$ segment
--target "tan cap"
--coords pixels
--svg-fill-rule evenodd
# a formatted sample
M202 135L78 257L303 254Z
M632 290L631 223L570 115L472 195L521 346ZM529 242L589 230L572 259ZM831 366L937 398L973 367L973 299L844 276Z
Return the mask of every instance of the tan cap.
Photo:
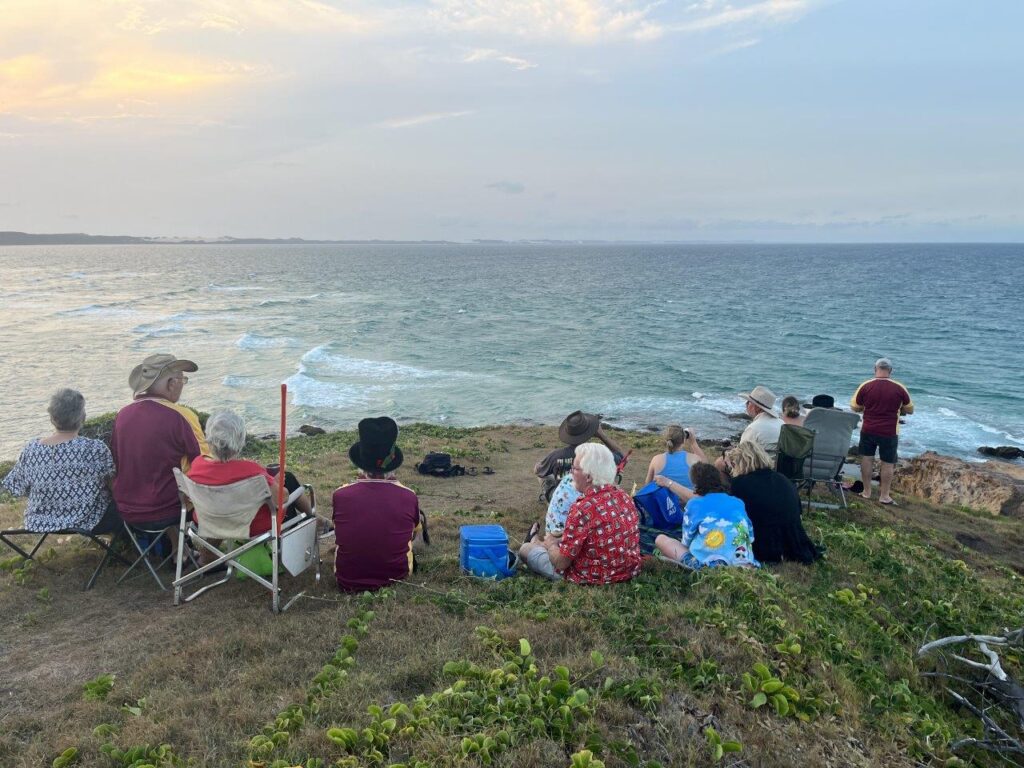
M193 361L177 358L171 354L163 353L158 353L146 357L142 363L134 368L129 377L129 385L132 389L134 396L144 392L166 373L173 372L194 372L198 370L198 366Z

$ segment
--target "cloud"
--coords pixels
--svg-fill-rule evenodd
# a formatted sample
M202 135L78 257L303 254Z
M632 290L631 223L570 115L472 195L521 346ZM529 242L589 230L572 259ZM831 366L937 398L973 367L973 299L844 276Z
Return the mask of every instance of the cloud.
M761 0L757 2L736 4L722 0L694 3L687 10L690 18L666 25L667 31L678 32L699 32L744 24L757 24L791 22L797 20L811 10L821 0Z
M581 43L594 43L612 40L651 40L660 37L663 31L662 26L651 17L660 2L636 2L632 0L433 0L431 16L439 26L463 32L513 36L532 39L559 40Z
M733 52L755 46L760 42L760 38L747 38L749 39L740 40L726 45L718 49L715 53L721 55Z
M475 63L489 61L496 61L507 64L520 71L536 68L538 65L525 59L504 54L494 49L475 49L466 55L462 61L465 63Z
M525 185L519 182L505 181L504 180L485 185L486 188L495 190L507 194L521 194L526 191Z
M428 113L407 117L392 119L380 122L380 126L391 129L398 129L411 127L447 119L457 118L473 114L474 110L457 111Z

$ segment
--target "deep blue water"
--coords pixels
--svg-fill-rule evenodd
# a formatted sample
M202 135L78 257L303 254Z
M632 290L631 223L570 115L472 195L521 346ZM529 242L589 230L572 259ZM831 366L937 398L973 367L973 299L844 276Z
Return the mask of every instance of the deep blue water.
M52 389L67 384L83 390L91 413L113 410L128 400L127 372L147 354L163 350L198 362L183 401L205 411L231 406L243 412L255 432L275 430L281 381L291 387L289 422L351 427L364 415L387 413L399 419L473 425L525 421L555 423L576 407L602 412L614 424L631 427L681 422L710 437L739 430L725 415L742 410L735 393L758 384L805 399L824 391L845 402L879 356L889 356L918 407L903 429L900 446L906 456L927 449L969 457L980 444L1024 445L1024 353L1018 337L1024 278L1024 245L523 245L209 246L77 246L0 248L0 305L0 456L14 457L26 439L47 430L46 401Z

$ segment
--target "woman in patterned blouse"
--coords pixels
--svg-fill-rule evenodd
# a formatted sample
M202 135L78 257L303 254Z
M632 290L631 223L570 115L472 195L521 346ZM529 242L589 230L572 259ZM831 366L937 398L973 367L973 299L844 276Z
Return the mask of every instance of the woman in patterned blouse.
M55 431L52 435L30 441L2 484L5 490L15 496L28 496L23 527L34 532L53 532L68 529L93 530L112 503L109 484L115 470L109 448L101 441L82 437L78 434L86 418L84 396L75 390L65 388L57 391L50 400L48 412Z
M606 446L596 443L585 443L576 447L572 470L573 485L581 495L570 507L562 537L547 534L540 543L526 542L520 550L520 556L532 570L554 580L564 579L581 584L606 584L630 580L639 573L641 562L639 543L639 516L631 497L614 484L616 469L614 457Z

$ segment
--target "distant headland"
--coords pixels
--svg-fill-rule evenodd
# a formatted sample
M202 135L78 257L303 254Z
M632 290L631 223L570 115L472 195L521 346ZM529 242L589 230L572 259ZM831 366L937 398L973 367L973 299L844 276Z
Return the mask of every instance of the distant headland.
M683 244L690 245L713 244L748 244L756 241L738 240L606 240L584 239L475 239L467 241L437 240L349 239L261 238L223 236L213 237L155 237L120 235L92 235L84 233L29 233L14 231L0 231L0 246L27 245L87 245L91 244L170 245L304 245L331 244L351 245L366 244L402 244L453 245L466 243L479 244L593 245L610 244L626 245L631 244Z

